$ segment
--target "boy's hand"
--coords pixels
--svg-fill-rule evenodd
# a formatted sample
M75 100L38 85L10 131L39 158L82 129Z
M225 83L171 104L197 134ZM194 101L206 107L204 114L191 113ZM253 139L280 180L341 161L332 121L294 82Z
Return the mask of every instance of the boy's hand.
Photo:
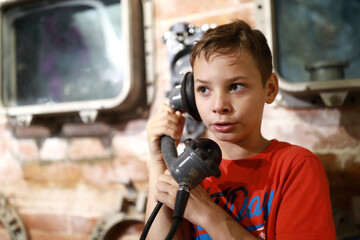
M165 135L172 137L176 142L180 141L185 121L185 119L180 112L176 112L169 106L163 103L162 105L152 118L148 121L146 129L147 131L147 135L148 145L151 157L151 159L158 161L162 161L162 154L160 144L160 138Z
M205 223L201 218L208 214L211 210L218 209L218 206L211 199L208 194L201 186L197 186L189 192L191 193L185 210L184 217L185 218L192 223L198 225L202 225ZM156 185L156 192L155 196L156 200L161 202L169 208L174 209L175 202L177 191L179 186L177 182L173 178L167 169L166 172L160 176Z

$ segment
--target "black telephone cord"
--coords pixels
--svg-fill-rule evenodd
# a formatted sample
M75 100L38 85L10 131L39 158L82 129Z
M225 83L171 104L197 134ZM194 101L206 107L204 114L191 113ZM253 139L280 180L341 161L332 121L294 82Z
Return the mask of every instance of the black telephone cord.
M142 234L140 238L140 240L145 240L148 233L153 222L157 215L163 204L164 203L158 202L150 216L143 230Z

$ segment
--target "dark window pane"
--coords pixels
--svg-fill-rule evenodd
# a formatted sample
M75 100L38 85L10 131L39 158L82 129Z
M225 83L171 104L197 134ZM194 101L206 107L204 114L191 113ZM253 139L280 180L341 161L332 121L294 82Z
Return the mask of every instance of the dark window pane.
M9 104L18 106L27 105L92 100L114 98L120 93L123 86L123 78L121 42L121 12L120 3L112 4L108 1L106 5L96 1L86 1L82 3L78 1L70 1L48 5L36 5L20 8L7 15L14 18L12 26L15 53L14 61L9 66L16 66L14 75L15 83L10 83L12 77L4 78L7 91L5 102Z
M342 1L336 0L275 0L275 12L274 10L276 30L276 48L277 70L285 79L294 82L302 82L311 81L311 77L310 72L305 68L312 69L318 67L331 67L344 65L344 78L360 78L360 31L359 27L360 19L360 0L346 0Z

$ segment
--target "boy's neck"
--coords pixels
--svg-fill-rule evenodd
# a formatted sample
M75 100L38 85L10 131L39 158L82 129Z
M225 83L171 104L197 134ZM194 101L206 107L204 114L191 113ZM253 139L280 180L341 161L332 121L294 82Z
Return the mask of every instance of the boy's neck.
M223 159L233 160L244 159L252 157L260 153L270 145L271 141L268 140L264 138L254 146L251 145L247 146L246 144L225 142L219 142L220 147L222 150L222 155Z
M257 137L253 137L253 139L247 139L241 142L235 142L237 143L229 142L219 141L213 136L209 136L213 134L209 134L208 138L210 138L218 143L222 151L222 159L233 160L243 159L247 158L252 157L265 150L270 144L272 142L264 138L261 134Z

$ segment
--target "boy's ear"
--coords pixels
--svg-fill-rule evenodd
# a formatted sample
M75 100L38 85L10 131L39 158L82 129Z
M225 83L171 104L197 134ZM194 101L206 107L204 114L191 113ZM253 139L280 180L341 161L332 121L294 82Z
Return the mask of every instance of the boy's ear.
M268 79L266 83L266 103L271 104L275 99L278 93L279 89L278 77L277 76L275 73L272 73Z

